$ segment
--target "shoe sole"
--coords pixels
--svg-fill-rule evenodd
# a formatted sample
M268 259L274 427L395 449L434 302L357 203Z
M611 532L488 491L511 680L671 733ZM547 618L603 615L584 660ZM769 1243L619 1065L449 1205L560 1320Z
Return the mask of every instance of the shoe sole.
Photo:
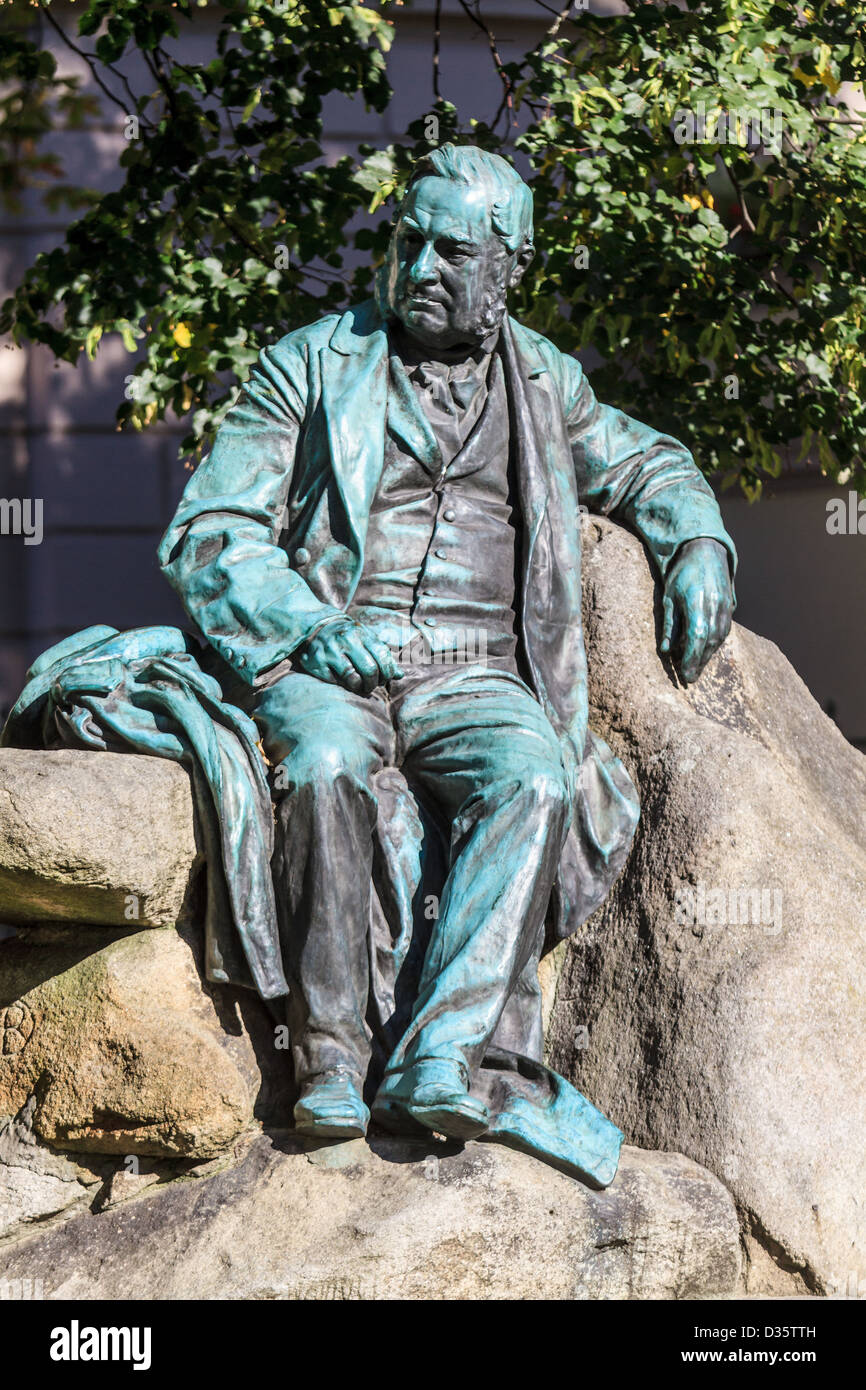
M297 1133L311 1137L356 1138L366 1137L366 1126L354 1121L341 1122L335 1119L325 1120L317 1120L309 1119L295 1122L295 1129Z
M409 1114L427 1128L451 1137L465 1140L478 1138L489 1129L489 1115L482 1117L471 1112L439 1105L424 1106L410 1105L406 1107Z
M405 1137L424 1137L428 1132L427 1127L413 1117L402 1103L390 1101L375 1101L372 1108L372 1120L382 1128L393 1134Z

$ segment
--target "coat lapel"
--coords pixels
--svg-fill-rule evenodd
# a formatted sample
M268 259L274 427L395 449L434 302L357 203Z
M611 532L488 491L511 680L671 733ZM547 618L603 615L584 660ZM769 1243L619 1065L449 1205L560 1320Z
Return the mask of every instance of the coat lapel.
M405 369L398 357L394 356L390 362L390 388L387 409L387 424L389 430L422 464L432 474L438 473L442 465L442 454L430 424L425 415Z
M332 468L344 506L355 554L362 561L370 511L384 464L384 444L388 391L388 342L385 327L374 305L370 303L350 310L342 316L327 346L323 349L321 362L322 404L327 426Z
M508 319L503 326L503 352L506 361L518 491L525 524L520 611L524 648L536 692L555 726L572 741L578 760L582 752L586 719L585 660L581 625L580 530L576 478L560 400L553 379L529 332Z
M518 343L519 326L507 317L503 323L501 335L517 486L523 528L522 569L520 599L520 625L534 686L543 701L545 694L543 672L537 661L537 645L533 640L539 596L550 594L550 576L547 572L550 548L539 544L548 504L549 483L539 442L550 434L549 401L544 385L536 385L540 377L549 375L529 343Z
M525 528L529 536L524 561L528 573L539 530L546 510L549 492L548 473L545 467L539 441L550 437L552 404L549 394L549 374L540 356L512 319L505 317L501 335L512 428L515 441L518 487Z

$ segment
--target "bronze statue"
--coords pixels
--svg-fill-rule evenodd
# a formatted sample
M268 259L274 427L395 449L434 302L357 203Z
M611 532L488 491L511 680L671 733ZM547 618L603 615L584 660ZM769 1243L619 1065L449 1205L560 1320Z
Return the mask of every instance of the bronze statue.
M271 769L277 823L273 873L298 1098L295 1121L304 1133L335 1137L364 1135L370 1115L391 1129L507 1139L602 1183L615 1173L620 1132L543 1064L537 963L544 946L574 930L605 897L625 858L638 816L637 797L622 765L587 727L586 667L581 622L579 504L623 522L643 539L664 585L662 652L675 652L682 679L693 681L730 630L735 553L713 496L684 445L598 402L579 363L506 315L506 295L523 276L533 254L532 192L505 160L474 147L444 145L419 163L398 213L376 299L294 332L267 349L187 489L159 550L164 571L212 650L224 695L254 717ZM440 893L426 892L437 853Z

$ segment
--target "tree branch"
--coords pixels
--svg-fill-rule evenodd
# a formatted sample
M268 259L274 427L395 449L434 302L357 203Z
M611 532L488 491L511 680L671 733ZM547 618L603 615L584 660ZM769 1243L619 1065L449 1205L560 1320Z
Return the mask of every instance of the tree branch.
M161 65L158 56L151 57L147 50L142 48L141 55L165 96L170 113L173 118L177 119L177 110L174 92L170 82Z
M547 32L547 38L555 38L562 24L569 16L573 8L573 0L569 0L569 2L561 11L557 12L545 4L544 8L557 15L554 24L550 26ZM541 4L541 0L536 1Z
M441 99L440 82L441 15L442 5L442 0L436 0L434 15L433 53L433 72L432 77L433 95L436 100Z
M752 219L747 206L742 188L730 165L720 156L721 162L735 191L737 197L742 219L742 223L731 233L731 237L735 236L742 228L750 232L756 232L756 225Z
M78 56L87 66L95 83L111 101L121 109L126 116L131 114L122 100L108 87L99 74L94 56L87 53L72 41L59 23L50 13L44 0L39 0L39 7L45 18L66 46Z
M504 97L506 104L510 107L513 88L513 84L504 70L504 66L497 47L494 35L480 13L480 0L474 0L478 13L473 10L468 0L459 0L462 9L467 16L486 36L493 61L504 88Z
M799 310L799 306L798 302L792 293L782 284L777 275L775 268L769 270L769 280L795 308Z

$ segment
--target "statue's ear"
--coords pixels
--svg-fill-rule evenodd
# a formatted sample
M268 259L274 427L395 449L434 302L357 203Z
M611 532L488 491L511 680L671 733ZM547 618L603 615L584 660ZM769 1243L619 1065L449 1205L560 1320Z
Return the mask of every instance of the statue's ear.
M534 257L534 246L530 243L526 243L517 255L509 277L508 288L515 288L521 281L525 272Z

